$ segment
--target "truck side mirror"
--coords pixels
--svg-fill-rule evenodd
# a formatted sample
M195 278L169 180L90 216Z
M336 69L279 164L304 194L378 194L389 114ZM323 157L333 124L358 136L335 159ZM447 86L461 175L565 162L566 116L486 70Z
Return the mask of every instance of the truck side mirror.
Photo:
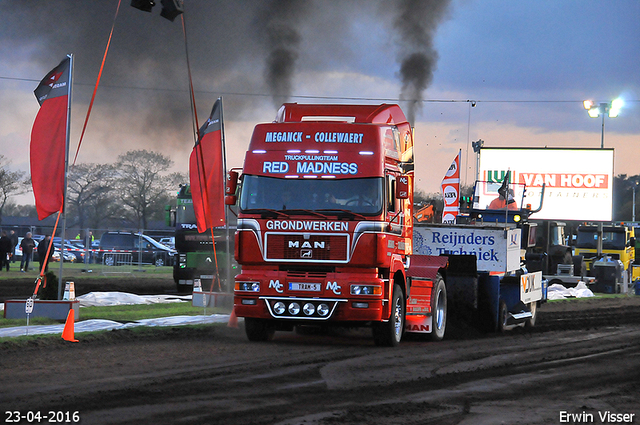
M227 175L226 183L225 188L225 205L235 205L237 201L236 193L238 180L238 172L234 171L229 171Z
M397 178L396 183L396 193L395 195L397 199L409 199L409 177L405 175L402 175Z

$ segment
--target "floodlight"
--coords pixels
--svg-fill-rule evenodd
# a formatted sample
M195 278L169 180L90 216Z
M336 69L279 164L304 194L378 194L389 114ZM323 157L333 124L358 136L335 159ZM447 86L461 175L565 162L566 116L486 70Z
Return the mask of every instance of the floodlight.
M162 5L163 7L161 12L161 16L173 22L175 18L184 12L184 6L182 0L161 0Z
M600 112L599 107L595 107L588 109L588 113L591 118L597 118L600 114Z
M609 109L609 114L608 112L609 117L614 118L612 117L617 117L624 103L622 99L619 98L612 101L611 106Z
M132 0L131 2L131 6L140 10L147 12L151 12L153 7L155 6L155 2L152 0Z

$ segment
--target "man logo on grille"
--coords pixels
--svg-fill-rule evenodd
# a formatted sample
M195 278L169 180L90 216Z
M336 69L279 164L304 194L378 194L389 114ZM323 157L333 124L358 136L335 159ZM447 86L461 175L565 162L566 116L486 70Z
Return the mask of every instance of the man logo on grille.
M313 248L318 248L322 249L325 248L325 242L323 241L314 241L313 244ZM300 242L298 241L291 241L291 239L288 243L288 247L291 248L299 248L300 246ZM301 247L304 248L312 248L312 244L308 241L304 241Z

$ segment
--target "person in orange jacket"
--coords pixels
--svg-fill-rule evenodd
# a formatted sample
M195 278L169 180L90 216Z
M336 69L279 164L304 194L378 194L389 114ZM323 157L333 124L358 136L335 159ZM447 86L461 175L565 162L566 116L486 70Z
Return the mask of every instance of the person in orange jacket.
M513 190L509 188L507 200L504 195L505 195L503 191L499 191L499 196L490 202L488 209L504 209L506 208L510 210L517 210L518 208L517 204L513 196Z

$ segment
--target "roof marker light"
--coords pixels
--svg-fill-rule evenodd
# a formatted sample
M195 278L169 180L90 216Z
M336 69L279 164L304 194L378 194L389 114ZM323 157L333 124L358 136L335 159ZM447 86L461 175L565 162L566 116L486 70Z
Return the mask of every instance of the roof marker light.
M318 154L319 152L319 150L305 150L305 153L310 154Z
M321 178L329 179L333 178L331 179L334 179L337 177L334 175L322 175Z
M290 178L288 179L295 178L299 178L299 176L297 175L285 175L285 178Z
M314 179L318 178L318 176L316 175L304 175L303 178Z
M253 150L252 153L257 154L264 154L268 152L265 150Z
M374 155L374 152L370 151L360 151L359 154L362 155Z
M301 150L293 149L289 149L291 150L287 150L286 152L292 154L297 154L301 153Z
M338 151L336 150L324 150L323 153L326 154L338 154Z

